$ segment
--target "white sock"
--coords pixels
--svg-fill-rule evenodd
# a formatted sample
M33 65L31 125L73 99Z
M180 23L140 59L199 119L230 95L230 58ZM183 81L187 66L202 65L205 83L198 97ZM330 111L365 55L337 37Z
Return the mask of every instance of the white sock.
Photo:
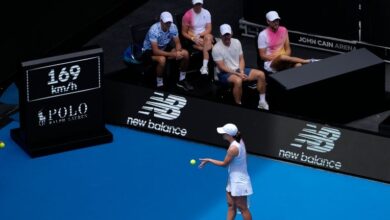
M207 67L208 63L208 60L203 60L203 67Z
M265 102L265 92L264 94L260 94L259 96L260 98L259 102Z
M184 80L186 77L186 72L184 72L180 71L180 75L179 80L180 81Z
M164 86L163 85L163 77L158 77L156 78L157 86L158 87Z

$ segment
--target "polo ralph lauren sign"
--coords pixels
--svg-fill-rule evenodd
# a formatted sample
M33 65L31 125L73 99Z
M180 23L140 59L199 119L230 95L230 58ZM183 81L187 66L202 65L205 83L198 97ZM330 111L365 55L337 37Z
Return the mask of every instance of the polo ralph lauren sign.
M101 77L103 52L101 48L97 48L63 55L28 61L22 63L23 72L20 73L19 81L20 107L20 128L11 131L12 138L28 152L32 156L38 156L79 147L111 141L113 136L104 128L103 107L103 103L100 98L102 95L102 88Z

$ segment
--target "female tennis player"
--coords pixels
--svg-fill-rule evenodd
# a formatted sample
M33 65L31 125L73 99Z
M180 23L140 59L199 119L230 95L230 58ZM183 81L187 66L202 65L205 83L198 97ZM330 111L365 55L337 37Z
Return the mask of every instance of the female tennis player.
M203 168L209 162L217 166L221 166L223 167L228 166L228 178L226 192L228 207L227 220L234 220L237 212L237 207L242 215L244 220L251 220L252 218L251 214L248 208L248 204L247 197L253 193L250 177L247 171L247 157L245 145L236 125L229 123L217 128L217 132L222 135L223 139L229 142L230 144L225 157L223 161L207 158L200 158L201 164L200 162L199 168Z

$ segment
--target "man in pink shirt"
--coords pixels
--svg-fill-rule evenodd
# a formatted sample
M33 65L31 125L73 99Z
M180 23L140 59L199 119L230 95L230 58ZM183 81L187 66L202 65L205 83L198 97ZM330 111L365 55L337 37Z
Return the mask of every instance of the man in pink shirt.
M296 57L291 57L291 49L289 40L288 31L285 27L279 25L280 17L276 11L269 11L266 16L268 27L259 33L258 40L258 46L259 54L261 58L264 62L264 69L270 72L275 72L283 70L288 68L302 66L302 65L318 60L310 59L304 59Z
M191 42L194 48L203 52L203 64L200 70L201 74L208 74L208 67L207 67L209 59L209 52L212 47L213 36L211 34L212 30L211 19L211 15L209 11L203 8L202 9L203 4L203 0L192 0L193 8L189 9L184 15L182 21L182 30L181 32L185 39Z

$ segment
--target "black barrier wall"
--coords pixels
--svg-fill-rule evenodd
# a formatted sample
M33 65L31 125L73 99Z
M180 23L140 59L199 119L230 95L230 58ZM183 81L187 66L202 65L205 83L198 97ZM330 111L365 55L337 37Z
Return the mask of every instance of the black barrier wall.
M335 56L297 68L292 68L272 74L270 75L267 89L269 102L272 110L288 113L298 116L342 124L387 110L385 95L385 66L383 60L373 54L366 49L359 49ZM366 98L363 106L362 101L363 93Z
M390 47L390 33L388 30L390 26L390 15L389 11L390 7L390 2L384 0L376 1L362 0L362 10L361 19L362 23L361 25L362 41L367 42L372 44L381 45L388 47Z
M160 92L115 81L107 80L104 100L106 120L110 123L121 125L150 132L177 137L224 147L227 147L220 135L216 134L216 128L228 122L236 123L242 133L247 146L248 152L277 159L328 170L390 183L390 174L387 169L390 165L390 138L388 138L329 125L315 123L308 121L291 118L257 110L253 110L227 105L212 102L169 93Z
M0 75L0 83L14 76L21 61L29 60L47 56L52 52L57 54L76 50L94 36L116 21L133 10L146 1L136 0L129 1L123 0L102 1L86 0L81 1L75 0L62 0L56 1L36 0L34 1L10 1L2 5L0 16L1 16L0 23L2 30L0 45L3 54L2 59L2 67Z
M320 2L307 0L291 2L287 2L282 0L270 1L254 0L244 0L244 19L260 24L267 25L265 15L269 10L276 10L281 18L281 25L287 26L287 29L325 36L329 36L344 39L353 40L358 38L358 8L357 1L353 0L340 1L332 0Z

